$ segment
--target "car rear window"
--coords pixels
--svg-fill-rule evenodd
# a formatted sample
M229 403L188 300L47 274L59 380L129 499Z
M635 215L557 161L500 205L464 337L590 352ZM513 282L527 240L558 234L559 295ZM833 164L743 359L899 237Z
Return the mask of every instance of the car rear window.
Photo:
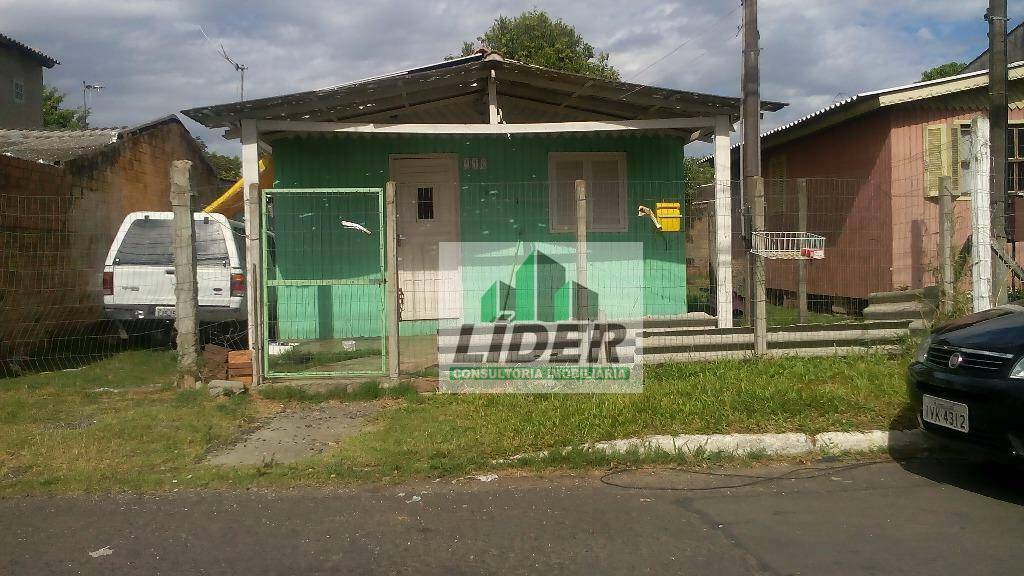
M115 255L114 263L121 265L159 265L168 266L173 264L172 243L173 221L161 219L143 219L133 221ZM211 219L207 221L195 221L197 262L209 264L227 262L228 254L221 224Z

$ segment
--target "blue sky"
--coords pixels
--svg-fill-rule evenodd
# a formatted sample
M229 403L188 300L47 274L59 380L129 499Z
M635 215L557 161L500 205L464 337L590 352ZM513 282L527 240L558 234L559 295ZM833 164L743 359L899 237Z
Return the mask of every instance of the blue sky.
M101 83L107 87L91 99L94 126L130 125L190 107L237 100L238 76L200 32L225 45L232 57L250 67L246 77L246 97L259 97L317 88L440 60L483 32L498 14L514 15L535 6L574 25L596 47L607 52L626 80L675 88L728 95L739 94L740 49L738 0L681 0L676 2L604 0L565 2L478 0L349 2L320 0L227 2L203 0L158 1L92 0L0 0L1 31L50 54L63 63L46 73L46 81L68 92L71 105L81 105L81 81ZM760 0L763 98L790 102L790 108L764 118L765 130L830 104L835 98L916 81L923 69L954 59L970 60L986 47L985 0ZM237 153L237 145L188 121L189 126L220 152ZM1009 1L1010 27L1024 17L1024 0ZM648 70L643 69L678 47L676 52ZM689 146L688 154L703 153L701 146Z

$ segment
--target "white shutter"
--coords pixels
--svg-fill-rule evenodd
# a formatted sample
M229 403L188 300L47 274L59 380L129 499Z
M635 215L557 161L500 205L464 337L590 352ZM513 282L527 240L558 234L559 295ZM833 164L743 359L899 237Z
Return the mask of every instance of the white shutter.
M551 231L567 231L575 228L575 180L586 179L586 164L582 159L559 158L553 158L550 164L551 192L552 196L550 204L551 216Z
M596 158L591 162L590 178L588 179L589 223L594 231L625 231L626 227L625 215L626 211L624 190L625 185L621 159L616 157Z
M939 196L939 184L941 176L951 176L950 159L950 142L948 125L938 125L926 126L924 136L925 169L924 174L924 197L933 198Z
M588 224L591 230L598 232L619 232L628 230L625 153L552 153L549 158L550 202L550 228L552 232L570 232L575 230L575 180L587 181L588 209Z

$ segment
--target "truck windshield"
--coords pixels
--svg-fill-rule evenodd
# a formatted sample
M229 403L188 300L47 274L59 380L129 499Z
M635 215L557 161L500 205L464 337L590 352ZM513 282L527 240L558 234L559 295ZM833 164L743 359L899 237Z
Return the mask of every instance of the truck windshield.
M144 265L171 266L174 261L172 251L173 221L164 219L141 219L133 222L126 234L115 256L114 265ZM221 224L211 219L207 221L195 221L197 263L214 264L227 263L228 256L224 233Z

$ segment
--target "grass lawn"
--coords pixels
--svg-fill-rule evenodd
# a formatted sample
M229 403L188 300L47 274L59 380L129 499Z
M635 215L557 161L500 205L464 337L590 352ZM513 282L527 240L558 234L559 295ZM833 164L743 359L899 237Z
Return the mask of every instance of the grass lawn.
M427 474L460 474L487 466L494 459L601 440L656 434L801 431L811 433L833 430L908 428L914 424L905 413L904 359L880 355L864 355L847 357L736 361L648 366L644 391L639 394L558 395L487 395L437 396L406 403L383 414L378 428L358 436L324 459L335 468L347 467L403 476Z
M172 479L186 475L211 446L230 441L253 416L251 399L245 395L223 400L212 399L204 390L180 391L172 387L175 370L174 354L167 352L127 352L79 369L0 380L0 493L16 487L21 491L85 491L115 489L147 489L173 486Z
M392 480L416 476L459 475L494 467L493 459L601 440L650 434L848 430L909 427L903 378L906 358L875 355L845 357L733 361L648 367L643 394L413 396L404 388L390 392L369 388L351 393L307 393L268 387L265 394L276 402L297 406L310 402L392 397L372 427L319 457L295 464L226 469L200 464L208 449L226 443L256 419L258 401L246 396L213 400L202 391L179 392L171 388L173 357L166 353L128 353L80 370L0 380L0 493L257 485ZM630 460L577 451L522 465L583 466ZM118 392L92 391L107 386Z

